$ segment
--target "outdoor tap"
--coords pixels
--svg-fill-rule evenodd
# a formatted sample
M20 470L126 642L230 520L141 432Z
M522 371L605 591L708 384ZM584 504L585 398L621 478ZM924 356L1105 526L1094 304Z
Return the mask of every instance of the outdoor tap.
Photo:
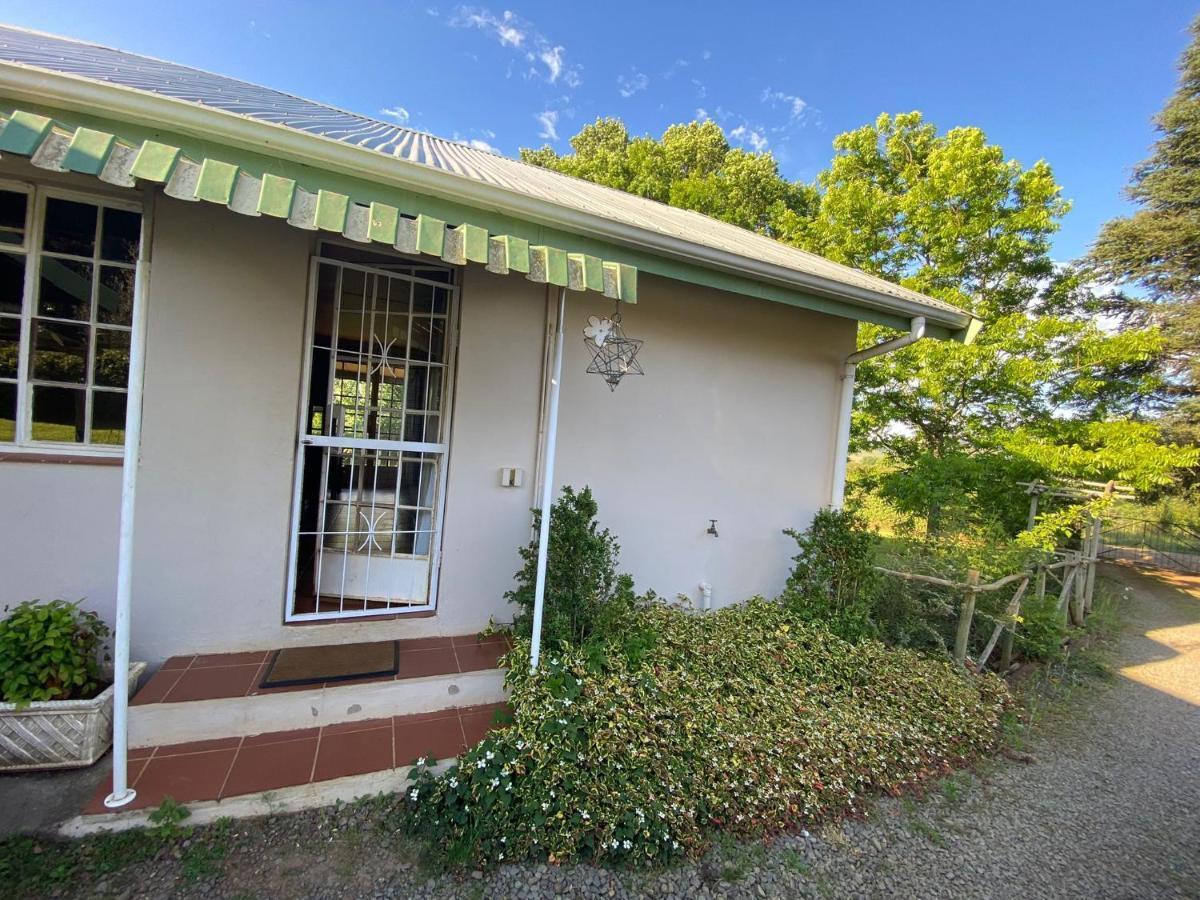
M709 519L710 523L708 529L707 527L706 533L710 534L714 537L719 537L717 526L717 519Z

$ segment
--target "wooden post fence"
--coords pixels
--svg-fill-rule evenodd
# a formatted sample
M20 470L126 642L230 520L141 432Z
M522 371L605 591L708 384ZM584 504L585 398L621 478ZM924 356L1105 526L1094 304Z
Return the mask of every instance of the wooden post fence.
M954 649L954 660L961 665L965 664L966 654L976 602L980 575L978 570L972 569L968 572L967 585L960 611Z

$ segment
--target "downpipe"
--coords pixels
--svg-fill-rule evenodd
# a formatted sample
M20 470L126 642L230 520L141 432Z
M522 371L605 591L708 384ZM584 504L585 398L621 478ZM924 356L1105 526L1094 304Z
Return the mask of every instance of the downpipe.
M830 507L839 511L843 506L847 471L851 420L857 366L860 362L896 351L908 346L923 338L926 330L926 321L924 317L916 317L911 320L908 333L856 352L848 356L844 363L834 455L834 466L831 486Z

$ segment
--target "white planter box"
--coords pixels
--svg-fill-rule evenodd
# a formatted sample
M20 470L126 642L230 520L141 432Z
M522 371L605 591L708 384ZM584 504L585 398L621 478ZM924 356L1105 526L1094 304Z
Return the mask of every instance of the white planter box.
M0 772L45 769L83 767L90 765L106 752L112 741L114 687L111 685L96 697L88 700L75 700L34 702L21 708L11 703L0 703ZM132 697L140 678L148 665L144 662L132 662L129 669L129 692Z

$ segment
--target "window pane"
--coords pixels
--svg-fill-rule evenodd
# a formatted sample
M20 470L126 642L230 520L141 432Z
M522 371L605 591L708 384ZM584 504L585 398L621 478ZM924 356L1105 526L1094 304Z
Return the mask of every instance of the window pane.
M32 436L33 440L72 443L82 443L84 439L84 424L86 392L82 389L57 387L33 386L33 409Z
M41 275L39 282L38 314L48 316L85 321L90 320L92 263L43 257L41 263Z
M17 244L23 244L28 198L24 192L0 191L0 243Z
M108 324L130 325L132 313L134 280L135 273L134 269L102 266L100 272L100 281L97 300L97 321Z
M16 378L18 369L19 344L21 319L13 317L0 317L0 378Z
M414 313L429 313L433 311L435 289L430 285L419 283L414 283L413 290L413 309Z
M101 257L106 260L134 263L137 258L141 217L139 213L106 207L103 212L101 247Z
M92 396L92 420L91 443L96 444L123 445L127 395L123 392L95 391Z
M126 388L128 384L130 345L130 332L98 328L96 334L96 346L95 369L93 381L96 385Z
M24 289L25 256L20 254L0 253L0 312L20 313L22 308L22 301Z
M39 380L74 383L85 383L88 351L88 326L35 320L34 325L33 351L31 364L33 377Z
M16 405L17 389L16 384L8 383L0 383L0 442L11 442L15 440Z
M82 256L92 256L94 252L98 208L91 204L49 197L46 204L46 213L42 246L44 250Z

